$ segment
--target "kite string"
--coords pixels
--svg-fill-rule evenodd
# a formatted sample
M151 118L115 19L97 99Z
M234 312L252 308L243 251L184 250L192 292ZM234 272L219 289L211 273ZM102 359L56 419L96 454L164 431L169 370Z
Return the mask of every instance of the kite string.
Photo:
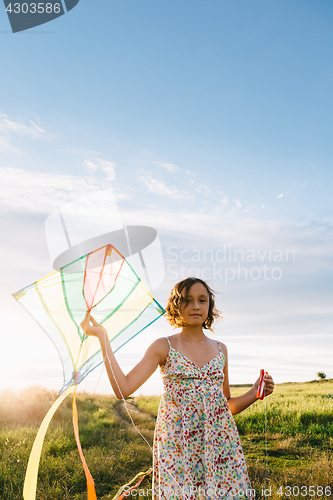
M114 379L117 385L118 389L120 393L125 406L125 408L130 419L134 427L147 444L152 452L153 452L153 450L150 444L137 427L134 422L132 416L131 416L127 406L126 401L121 390L117 380L113 371L112 365L109 357L107 353L107 343L106 338L108 338L107 332L106 331L104 327L103 327L105 334L104 340L105 342L105 350L106 354L104 358L104 364L106 359L107 359Z
M95 394L98 386L101 380L102 376L104 372L105 366L104 362L103 361L102 369L99 377L94 389L92 393Z
M265 486L266 488L266 484L268 475L268 451L267 432L267 409L266 398L264 398L264 402L265 418L265 449L266 461L265 480Z

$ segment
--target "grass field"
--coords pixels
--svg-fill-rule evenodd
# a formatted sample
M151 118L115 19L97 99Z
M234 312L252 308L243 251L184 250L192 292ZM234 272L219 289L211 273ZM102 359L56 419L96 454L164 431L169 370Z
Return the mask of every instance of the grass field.
M265 420L264 403L260 401L235 417L241 437L252 484L256 491L256 498L280 498L333 499L333 380L277 385L274 394L267 399L267 421L268 477L265 485L266 466L265 445ZM95 481L98 500L111 500L121 486L141 471L148 470L152 463L152 457L150 449L131 424L122 402L111 396L91 395L83 393L77 395L81 442L85 457ZM4 390L0 395L0 500L21 500L26 466L34 439L40 423L58 394L41 388L31 388L19 394ZM87 498L85 479L73 434L71 400L69 395L53 418L45 440L41 458L38 481L37 500L81 500ZM160 398L156 396L144 397L128 398L128 407L137 411L130 413L144 437L152 444L153 432ZM149 495L142 496L152 484L149 476L141 485L137 493L138 497L149 499ZM242 394L247 388L232 388L233 397ZM264 484L267 495L263 495Z

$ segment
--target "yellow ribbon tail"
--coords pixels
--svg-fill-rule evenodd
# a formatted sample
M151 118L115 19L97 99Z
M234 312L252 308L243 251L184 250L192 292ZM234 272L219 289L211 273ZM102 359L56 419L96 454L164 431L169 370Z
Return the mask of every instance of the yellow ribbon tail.
M63 401L73 389L72 385L62 394L56 400L46 415L39 429L32 448L29 459L26 473L23 491L23 496L24 500L35 500L36 496L37 481L39 464L44 438L51 420L54 414Z
M83 465L86 478L87 486L87 492L88 500L97 500L94 481L92 476L89 470L84 457L79 437L78 421L78 417L76 404L75 397L76 386L74 391L73 398L73 425L75 437L80 457Z
M129 493L134 489L138 487L146 476L152 473L153 469L154 468L151 468L147 471L138 473L131 481L120 488L117 493L113 498L112 500L122 500L126 497L128 497ZM131 485L132 483L137 480L138 480L132 487Z

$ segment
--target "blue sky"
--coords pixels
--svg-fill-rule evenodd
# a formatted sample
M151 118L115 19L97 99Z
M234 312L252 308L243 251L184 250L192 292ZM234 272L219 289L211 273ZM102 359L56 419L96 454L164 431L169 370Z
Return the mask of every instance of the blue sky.
M313 379L319 369L332 375L332 182L332 27L333 7L331 1L208 1L131 2L82 0L68 15L34 29L12 35L4 7L0 17L1 67L0 96L0 155L2 256L0 288L4 339L2 386L20 387L34 383L61 388L61 366L52 344L11 298L10 294L51 271L44 226L47 216L66 202L112 187L124 223L153 226L158 230L165 262L165 280L153 293L163 305L175 280L194 266L201 275L206 267L225 317L214 334L229 346L231 382L253 382L261 365L271 371L278 382ZM213 277L217 253L225 247L257 254L255 262L246 264L248 270L265 265L281 269L280 279L225 279L225 269ZM147 330L128 353L119 353L119 360L125 370L133 366L152 339L171 332L161 319L154 329ZM157 372L141 391L154 394L160 390ZM273 262L268 251L285 256L287 251L294 251L294 260ZM204 252L210 250L214 256L214 262L204 262ZM98 390L109 390L104 377ZM238 261L227 264L236 270Z

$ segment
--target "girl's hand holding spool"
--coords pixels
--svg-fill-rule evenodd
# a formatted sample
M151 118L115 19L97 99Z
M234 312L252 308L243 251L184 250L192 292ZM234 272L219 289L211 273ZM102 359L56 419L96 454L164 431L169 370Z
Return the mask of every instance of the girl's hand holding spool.
M266 372L264 372L264 376L263 377L259 376L254 385L255 386L253 386L256 392L256 398L259 399L263 399L273 393L274 387L274 382L272 376ZM265 390L261 391L261 386L262 382L264 385L264 389Z

